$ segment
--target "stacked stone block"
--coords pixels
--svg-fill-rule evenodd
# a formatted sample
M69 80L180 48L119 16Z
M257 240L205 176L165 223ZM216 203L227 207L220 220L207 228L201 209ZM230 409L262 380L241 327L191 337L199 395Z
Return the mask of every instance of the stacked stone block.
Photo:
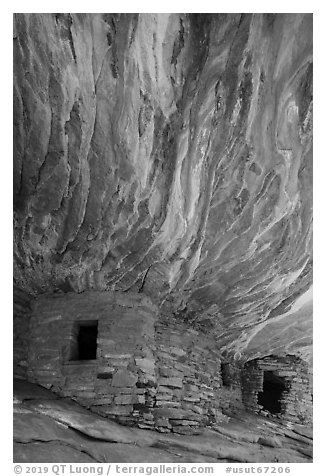
M310 384L309 374L309 370L307 363L295 356L288 356L275 359L271 357L259 360L259 365L262 370L273 370L279 376L283 378L287 383L287 390L282 394L281 405L282 409L281 418L297 423L306 423L312 421L312 388Z
M285 356L271 356L261 359L257 359L253 361L249 361L244 367L242 382L242 397L246 410L256 413L260 413L265 414L266 412L258 402L258 393L263 391L263 385L264 371L272 371L276 376L284 378L286 389L282 394L280 402L281 406L281 410L279 418L296 423L308 423L312 422L312 390L310 376L310 370L307 363L295 356L287 355Z
M141 294L112 292L105 293L90 292L79 294L42 295L36 299L31 322L28 379L52 389L60 395L72 398L93 411L123 423L165 432L171 431L181 434L197 433L204 426L212 426L225 418L220 409L221 376L219 355L214 340L199 331L188 328L186 324L170 317L165 320L159 316L158 310L147 297ZM96 360L71 360L71 349L76 345L74 327L77 323L97 321L98 329Z
M170 317L166 320L162 319L156 323L156 362L158 377L158 382L155 407L154 412L156 429L162 432L172 431L181 434L197 434L202 426L212 426L225 418L219 407L221 386L220 365L220 357L214 341L209 337L196 330L187 328L185 324Z
M154 326L157 310L146 297L139 294L132 295L121 293L91 293L41 296L36 300L31 325L28 379L49 388L61 395L75 399L79 403L104 416L108 416L126 424L147 421L146 413L153 405L152 388L156 386L155 361L153 355L154 345ZM98 321L97 355L95 360L69 360L74 337L73 329L77 322L93 321Z
M244 365L234 361L223 362L223 372L221 372L221 357L213 337L190 327L183 321L173 316L162 316L149 298L140 293L106 292L89 292L80 294L75 293L44 295L35 299L34 306L29 328L25 333L28 343L27 376L30 381L38 383L65 397L69 397L99 414L116 420L127 425L137 425L141 428L155 429L161 432L173 432L181 434L194 434L200 432L202 427L208 426L213 428L230 415L244 409L258 413L263 409L258 404L258 393L263 390L264 371L271 370L288 381L288 390L282 394L282 416L288 420L299 422L311 420L312 404L308 370L300 359L289 356L282 358L271 357L249 362ZM93 360L76 360L72 351L76 343L76 323L87 323L97 321L97 355Z
M247 411L256 412L262 408L258 404L258 393L263 391L263 370L259 366L257 361L252 361L252 362L245 364L243 369L242 376L242 399L245 407Z

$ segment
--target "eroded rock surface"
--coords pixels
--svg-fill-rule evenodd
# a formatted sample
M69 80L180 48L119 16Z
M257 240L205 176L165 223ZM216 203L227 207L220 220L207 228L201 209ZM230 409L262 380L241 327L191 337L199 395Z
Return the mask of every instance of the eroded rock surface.
M149 295L165 312L177 314L191 324L215 332L222 349L255 357L281 350L301 354L308 359L311 342L310 288L312 279L311 237L312 224L312 15L287 14L16 14L14 40L14 129L15 279L18 286L33 294L53 290L69 291L100 290L138 291Z
M31 463L48 462L90 462L107 463L111 462L154 463L208 463L231 462L249 463L254 462L307 463L312 461L312 429L298 425L285 424L275 420L267 420L250 415L241 415L220 426L217 431L203 429L201 435L189 436L173 434L161 434L153 431L124 427L92 413L73 402L59 398L54 399L52 393L34 385L17 380L14 384L14 462L26 462Z

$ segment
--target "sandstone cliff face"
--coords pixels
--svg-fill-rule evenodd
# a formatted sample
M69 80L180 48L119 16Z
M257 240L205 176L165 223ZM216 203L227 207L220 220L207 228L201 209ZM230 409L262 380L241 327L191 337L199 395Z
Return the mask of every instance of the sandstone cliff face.
M17 285L32 294L55 290L80 292L91 289L144 292L167 313L173 313L193 325L215 333L222 348L254 356L282 351L297 352L307 357L311 339L310 289L312 278L311 238L312 230L312 16L297 14L199 14L16 14L14 25L14 151L15 258L14 273Z

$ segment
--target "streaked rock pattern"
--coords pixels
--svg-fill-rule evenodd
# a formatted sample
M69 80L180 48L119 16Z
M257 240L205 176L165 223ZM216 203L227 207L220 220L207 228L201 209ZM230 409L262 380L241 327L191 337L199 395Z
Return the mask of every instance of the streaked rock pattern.
M144 292L160 305L163 312L173 313L193 325L215 333L222 347L233 353L260 355L265 345L306 355L311 342L311 311L305 303L302 313L296 301L308 293L312 279L311 237L312 233L312 14L16 14L14 33L14 129L15 279L18 286L32 293L56 290L81 292L88 289ZM271 335L278 336L273 344Z

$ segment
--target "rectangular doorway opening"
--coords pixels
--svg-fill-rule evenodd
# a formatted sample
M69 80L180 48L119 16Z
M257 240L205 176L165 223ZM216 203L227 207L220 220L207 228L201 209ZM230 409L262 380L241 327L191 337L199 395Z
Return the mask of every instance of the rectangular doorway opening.
M72 343L69 361L95 360L97 357L97 344L98 324L98 320L93 320L89 321L80 321L75 323L73 328Z
M222 362L221 365L221 375L222 385L225 387L230 387L231 385L231 379L230 366L228 363Z
M272 414L280 414L282 411L282 406L281 404L283 393L287 388L285 380L271 371L264 371L263 382L263 391L258 393L258 404L262 406L264 410L266 410Z

